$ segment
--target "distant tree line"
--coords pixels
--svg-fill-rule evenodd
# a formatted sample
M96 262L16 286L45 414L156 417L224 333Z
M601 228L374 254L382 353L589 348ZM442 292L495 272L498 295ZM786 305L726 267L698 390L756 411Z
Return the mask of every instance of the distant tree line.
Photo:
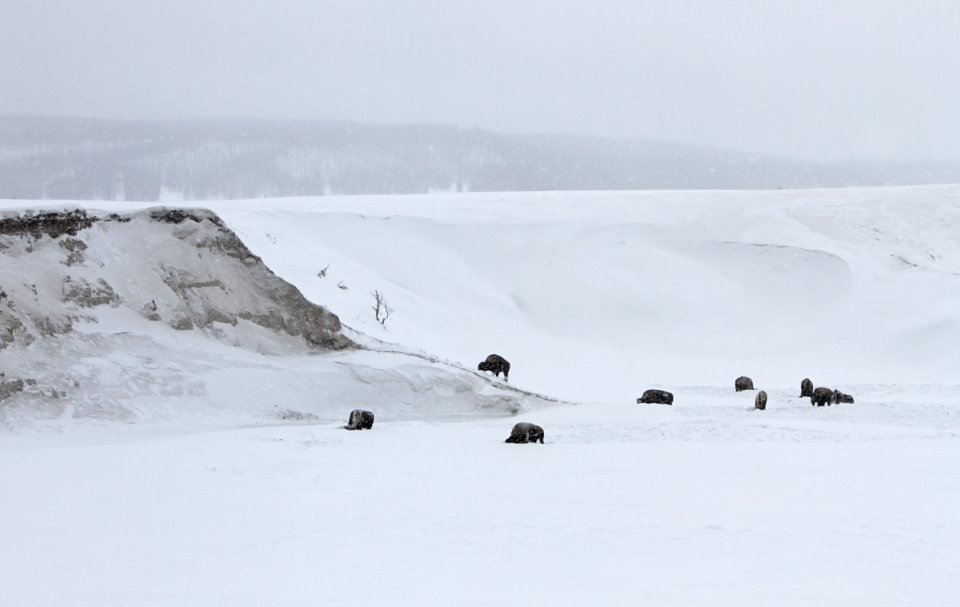
M262 121L242 120L136 122L39 117L0 116L0 198L171 200L223 199L332 194L397 194L447 191L609 190L614 189L747 189L897 185L960 182L960 167L941 163L809 162L701 147L649 141L572 136L507 135L426 124L388 126L341 122Z

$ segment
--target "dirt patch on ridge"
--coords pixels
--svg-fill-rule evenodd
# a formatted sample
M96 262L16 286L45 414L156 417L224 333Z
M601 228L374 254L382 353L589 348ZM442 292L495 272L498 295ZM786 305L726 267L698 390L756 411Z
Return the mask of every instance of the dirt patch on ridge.
M84 209L75 209L70 211L54 212L43 212L35 213L28 211L22 215L10 215L0 216L0 234L28 236L38 239L45 234L55 239L64 234L75 236L82 230L88 228L101 219L88 216Z

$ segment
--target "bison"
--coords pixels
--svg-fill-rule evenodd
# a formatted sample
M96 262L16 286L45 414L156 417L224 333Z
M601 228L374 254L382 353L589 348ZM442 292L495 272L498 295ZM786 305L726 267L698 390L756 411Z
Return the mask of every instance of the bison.
M833 397L833 390L825 387L819 387L814 389L811 395L811 404L817 406L831 405Z
M672 405L673 399L673 394L667 391L655 389L649 389L644 392L641 397L637 399L637 404L659 404Z
M531 423L522 422L514 425L510 435L504 442L509 443L544 443L544 431L542 427Z
M812 381L808 378L804 378L801 382L801 392L800 397L812 397L814 388Z
M748 377L742 376L735 379L735 388L737 392L747 390L753 390L754 386L752 380Z
M504 380L508 382L508 376L510 368L510 362L496 354L490 354L485 360L479 363L478 368L479 371L492 371L498 378L501 371L504 375Z
M356 409L351 412L349 417L348 424L344 427L349 430L353 430L372 429L374 421L374 414L369 411Z
M838 390L834 390L832 399L834 403L840 404L842 403L846 403L850 404L854 403L854 399L852 395L846 394Z
M755 400L755 408L761 410L765 410L767 401L767 393L762 390L757 393Z

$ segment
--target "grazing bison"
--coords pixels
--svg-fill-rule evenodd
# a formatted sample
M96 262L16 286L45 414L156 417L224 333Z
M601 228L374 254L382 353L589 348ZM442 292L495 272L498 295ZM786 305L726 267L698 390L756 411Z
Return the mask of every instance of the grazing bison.
M833 398L833 389L823 387L815 388L811 396L811 404L818 406L830 405Z
M762 390L757 393L755 400L755 408L761 410L765 410L767 401L767 393Z
M492 371L498 378L501 371L504 375L505 381L508 381L508 376L510 368L510 363L502 357L496 354L490 354L485 360L479 363L478 368L479 371Z
M514 425L510 435L505 441L507 443L544 443L544 432L543 428L537 425L530 423L521 422Z
M737 392L747 390L753 390L754 386L752 380L748 377L742 376L735 379L735 388Z
M374 421L374 415L372 412L358 409L352 411L349 417L348 424L344 427L349 430L353 430L372 429Z
M846 394L838 390L833 390L833 402L838 404L845 403L851 404L854 403L854 399L852 395Z
M673 399L673 394L667 391L654 389L650 389L645 391L640 398L636 399L638 404L661 404L672 405Z
M804 378L801 382L801 392L800 397L812 397L814 388L812 381L808 378Z

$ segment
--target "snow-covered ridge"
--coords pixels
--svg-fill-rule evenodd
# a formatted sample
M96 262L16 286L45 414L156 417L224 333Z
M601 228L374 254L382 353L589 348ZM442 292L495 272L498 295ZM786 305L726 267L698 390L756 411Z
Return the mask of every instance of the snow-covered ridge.
M187 411L202 417L220 413L246 419L316 420L337 418L346 407L383 401L384 386L390 385L395 399L385 417L418 416L452 398L444 394L460 392L466 396L439 415L463 415L480 409L504 415L520 410L520 392L499 390L483 378L448 365L398 353L359 352L335 314L306 299L297 288L272 273L211 210L156 207L125 213L78 209L51 211L13 211L0 214L0 392L0 419L14 426L13 418L178 419ZM353 331L355 339L374 343Z
M96 317L88 311L104 306L139 312L143 317L183 330L198 328L216 331L215 322L235 326L241 319L303 339L311 346L337 350L352 345L340 332L341 326L337 316L306 300L293 286L274 275L211 211L197 210L185 211L160 207L128 214L89 214L83 210L0 215L3 255L15 261L20 279L12 275L4 276L6 306L0 309L0 317L9 339L29 342L36 338L71 331L73 323Z

